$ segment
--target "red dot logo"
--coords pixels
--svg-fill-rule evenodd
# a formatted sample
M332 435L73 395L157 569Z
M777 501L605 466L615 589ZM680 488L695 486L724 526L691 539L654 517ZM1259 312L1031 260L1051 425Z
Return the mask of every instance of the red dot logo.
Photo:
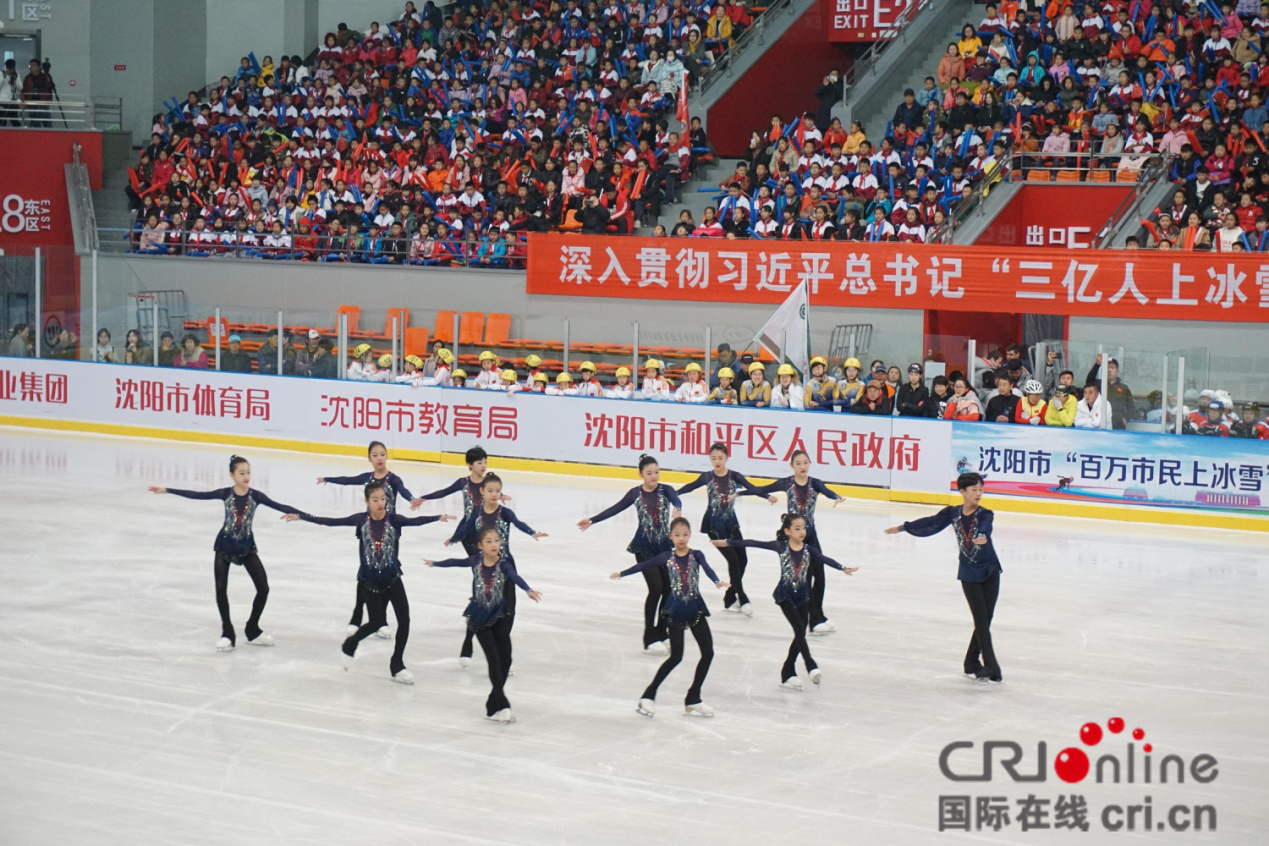
M1068 783L1076 783L1083 780L1088 774L1090 767L1089 759L1082 750L1072 747L1068 747L1057 754L1054 765L1054 770L1058 777Z
M1144 752L1151 753L1153 749L1152 745L1148 743L1143 746Z
M1133 738L1138 741L1142 740L1145 735L1144 729L1138 728L1133 730L1132 735Z
M1117 717L1110 719L1107 724L1107 727L1110 732L1114 734L1119 734L1124 730L1125 724L1124 719Z
M1080 730L1080 739L1085 745L1094 746L1098 744L1103 738L1103 733L1100 725L1094 722L1090 722L1083 725Z

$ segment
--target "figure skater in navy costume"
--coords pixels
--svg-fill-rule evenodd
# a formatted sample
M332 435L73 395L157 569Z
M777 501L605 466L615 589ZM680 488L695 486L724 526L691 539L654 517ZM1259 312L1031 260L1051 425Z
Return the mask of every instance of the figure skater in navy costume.
M253 521L257 506L264 505L285 514L295 511L291 507L275 502L263 493L250 487L251 467L245 458L233 454L229 462L229 471L234 483L231 487L207 491L195 491L152 486L148 489L154 494L170 494L191 499L222 501L224 512L223 524L214 541L214 574L216 601L222 624L222 634L215 644L217 651L230 651L236 647L236 634L230 618L227 585L230 564L242 565L253 582L256 591L251 613L244 630L250 644L260 646L274 646L274 639L261 631L259 624L269 593L267 574L258 554L253 531Z
M662 615L669 632L670 653L641 697L636 710L644 716L652 717L655 713L655 699L659 687L683 659L685 630L690 629L697 643L701 655L685 699L685 714L712 717L715 713L712 707L701 701L702 688L714 655L712 636L707 620L709 612L700 593L700 570L704 571L709 580L722 590L729 587L728 583L719 581L702 552L688 548L691 532L689 521L681 516L671 521L670 532L673 548L610 576L613 580L655 568L665 568L668 588L662 609Z
M511 659L511 618L507 611L506 595L518 586L535 602L540 601L542 594L532 589L518 573L512 560L502 554L500 530L494 525L480 530L477 553L469 557L423 562L430 567L467 567L472 576L472 596L464 612L468 625L486 656L492 688L486 703L486 717L497 722L514 722L515 718L504 691Z
M630 489L618 502L590 518L578 522L579 529L585 531L591 526L621 513L632 505L636 507L637 525L634 537L627 548L638 563L673 548L669 535L670 522L681 515L681 501L671 486L660 483L658 462L654 457L645 454L640 456L638 468L643 484ZM668 633L660 612L668 586L664 569L655 568L643 571L648 591L644 607L644 622L643 645L647 654L662 655L668 654Z
M974 628L962 669L967 677L985 682L1002 682L1002 673L994 649L990 628L999 591L1002 568L991 540L994 512L980 506L983 489L983 476L969 471L958 476L957 484L963 498L962 505L948 506L933 515L886 529L885 534L905 532L920 537L933 536L949 526L954 528L959 553L958 576L974 621Z

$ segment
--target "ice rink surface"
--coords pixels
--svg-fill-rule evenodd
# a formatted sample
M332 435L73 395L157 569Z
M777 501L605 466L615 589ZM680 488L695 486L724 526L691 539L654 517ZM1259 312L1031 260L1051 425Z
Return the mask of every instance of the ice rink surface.
M368 638L350 672L342 671L337 652L355 592L356 543L351 530L282 523L266 508L257 513L256 534L272 590L262 627L277 639L274 649L248 646L242 633L253 589L241 567L229 574L238 650L218 655L210 546L221 521L221 504L150 495L146 485L207 489L226 486L229 448L0 429L3 610L0 621L0 844L18 844L670 844L1189 843L1269 843L1269 558L1264 535L997 513L995 543L1006 568L993 632L1006 683L974 685L959 674L972 623L956 577L954 538L883 537L882 529L934 509L852 500L833 510L821 500L818 527L827 553L862 570L850 578L830 571L826 608L839 632L810 642L824 673L823 689L784 691L777 676L791 633L772 601L776 556L753 550L746 586L758 611L752 619L722 611L720 594L708 587L717 655L703 694L717 718L684 717L679 710L697 654L689 636L685 662L661 689L655 719L638 716L633 706L658 665L640 650L642 578L610 582L611 571L629 566L633 510L581 534L575 527L637 482L503 473L518 516L550 537L537 542L513 532L512 548L523 576L545 595L539 606L521 597L514 636L516 673L507 689L519 722L500 726L483 719L488 682L480 650L467 671L457 665L468 579L460 572L426 569L421 560L459 554L440 545L452 524L405 530L402 557L414 622L405 661L418 682L410 688L389 681L390 642ZM1214 755L1220 776L1211 784L1081 784L1011 782L997 766L992 783L952 782L939 773L939 752L953 741L1014 740L1027 752L1020 770L1033 771L1036 743L1077 746L1080 725L1115 717L1144 730L1157 755ZM280 501L322 515L345 515L363 508L357 489L315 485L316 476L362 472L362 459L240 449L253 462L253 485ZM1141 803L1148 795L1155 809L1203 803L1217 808L1217 832L1162 831L1107 832L1097 814L1108 803ZM1016 803L1030 794L1046 799L1081 793L1093 810L1089 832L1021 830ZM939 832L940 796L1002 797L1014 806L1000 831ZM445 486L462 468L392 461L415 495ZM747 536L768 540L783 508L746 498L738 509ZM698 491L684 501L695 527L705 501ZM1108 738L1089 755L1125 749L1123 738ZM977 750L954 760L969 773ZM726 573L721 554L707 547L709 561Z

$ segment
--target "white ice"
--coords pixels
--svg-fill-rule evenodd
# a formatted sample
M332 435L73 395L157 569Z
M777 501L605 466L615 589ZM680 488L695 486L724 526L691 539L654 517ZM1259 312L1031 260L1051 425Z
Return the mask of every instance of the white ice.
M536 543L517 533L511 542L522 573L545 597L540 606L521 598L515 633L516 672L507 689L519 721L507 727L483 719L488 682L481 652L465 672L457 662L467 581L460 571L427 570L421 559L446 555L441 524L405 531L403 557L414 622L406 660L418 683L408 688L388 680L389 643L371 637L351 671L341 670L337 650L353 601L356 551L352 530L283 523L262 509L255 525L272 592L262 623L277 647L250 648L241 633L253 591L244 571L233 568L230 587L239 649L218 655L211 561L220 505L147 494L147 484L206 489L224 486L230 448L2 429L0 433L0 585L0 843L7 844L709 844L858 844L1135 842L1262 844L1269 841L1269 566L1264 535L998 513L995 539L1005 567L994 633L1006 683L977 686L959 675L971 621L956 579L954 538L886 537L882 529L933 509L853 500L818 514L825 551L860 570L853 578L830 572L826 607L839 632L810 642L825 675L822 689L783 691L777 674L791 634L769 595L775 580L774 555L753 552L747 584L758 613L751 619L721 611L721 595L709 595L717 654L704 693L717 718L684 717L679 709L697 653L689 637L686 660L661 690L654 720L635 714L635 703L658 663L640 653L642 578L613 583L607 575L631 563L632 512L580 534L575 526L636 482L504 473L518 515L551 537ZM1065 785L1051 774L1045 784L953 784L939 775L938 754L950 741L1016 740L1034 755L1035 742L1076 745L1080 725L1116 716L1145 729L1158 754L1215 755L1220 776L1209 785ZM1095 810L1108 803L1212 804L1219 814L1216 833L1106 832L1094 818L1091 833L1021 831L1016 820L999 832L939 833L940 795L1003 796L1014 802L1032 792L1041 797L1083 793ZM361 510L356 489L314 485L318 475L360 472L363 459L245 449L257 486L281 502L332 516ZM462 468L398 462L392 465L416 494L442 487ZM780 508L745 498L739 517L752 538L772 535ZM694 522L703 508L699 491L685 502Z

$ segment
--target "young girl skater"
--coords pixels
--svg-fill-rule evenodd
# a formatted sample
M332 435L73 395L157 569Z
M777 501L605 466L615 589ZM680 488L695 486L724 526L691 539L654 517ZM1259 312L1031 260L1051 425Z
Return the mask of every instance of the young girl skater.
M654 717L656 695L659 687L682 660L684 649L684 630L690 628L700 651L700 656L692 683L685 698L685 714L714 717L714 709L701 701L701 690L713 657L712 635L707 620L709 613L700 591L700 569L719 589L731 587L725 582L720 582L702 552L688 548L691 532L688 519L677 517L670 523L670 538L673 548L622 571L611 574L613 581L637 572L658 568L665 569L668 587L663 613L669 636L670 654L659 668L652 682L644 692L637 706L637 712L648 717Z
M389 513L395 513L398 496L410 503L411 510L417 510L424 499L414 499L399 476L387 469L387 448L381 441L371 441L368 450L368 458L373 470L351 476L340 476L318 477L317 484L355 485L363 486L372 481L383 481L387 503L386 508ZM352 635L362 624L365 601L360 590L358 590L354 611L347 626L346 635ZM386 624L382 629L376 632L376 636L386 639L391 635Z
M809 617L810 601L809 573L817 565L822 573L825 564L850 575L858 569L844 567L807 542L808 525L805 518L795 513L785 513L775 542L763 542L739 539L733 540L715 540L714 545L723 549L732 546L765 549L779 554L780 577L772 596L793 628L794 636L781 672L781 685L788 689L803 690L803 685L796 673L796 658L801 655L810 680L816 685L820 684L822 674L810 653L806 638Z
M224 522L214 542L214 573L216 600L222 624L222 634L215 644L216 651L230 651L236 647L236 634L230 618L227 585L230 564L243 566L253 582L256 592L251 613L244 630L250 644L260 646L274 646L274 639L260 629L259 622L269 594L266 571L258 555L253 530L253 520L257 506L263 505L287 515L296 509L273 501L263 493L250 487L251 469L246 459L233 454L229 462L229 470L233 483L231 487L208 491L193 491L152 486L148 489L154 494L171 494L191 499L221 500L224 510Z
M304 513L288 514L285 519L291 521L299 519L323 526L352 526L359 541L358 589L363 601L368 607L369 621L347 637L341 646L345 669L351 666L359 643L385 626L387 606L391 604L398 624L394 650L389 664L392 680L404 684L413 684L413 677L405 667L402 656L409 637L410 622L409 603L401 577L399 546L401 530L406 527L456 519L453 515L406 517L388 510L386 488L384 481L374 480L365 485L366 511L339 518L320 517Z
M466 450L465 461L469 469L468 476L461 477L445 488L424 495L419 498L419 502L444 498L461 491L463 503L462 519L466 519L483 500L480 487L488 472L488 455L484 449L478 446ZM468 629L460 651L459 666L465 669L470 663L473 652L473 632ZM475 538L460 539L468 556L475 555L478 551L478 545ZM502 496L499 501L505 504L512 501L511 497Z
M635 536L626 549L633 555L638 563L673 548L670 539L670 522L681 515L681 500L671 487L660 483L658 462L654 457L645 454L640 456L638 468L643 483L631 489L615 504L591 518L582 520L576 525L584 532L592 525L620 514L632 505L636 505L637 525ZM667 655L667 631L661 610L668 587L664 571L659 569L643 570L648 592L644 607L645 623L643 642L646 654Z
M728 470L726 466L729 453L727 446L721 443L711 445L709 456L713 469L703 473L695 480L682 487L676 492L680 497L702 486L707 486L708 505L702 520L701 530L712 540L723 539L742 539L741 530L734 510L735 500L741 490L756 496L765 495L740 473ZM729 575L729 586L724 598L726 611L735 608L747 616L753 617L753 610L742 584L748 557L742 548L724 550L723 554L728 563ZM774 496L765 496L772 504L777 501Z
M481 529L478 544L479 551L469 557L423 562L430 567L468 567L472 575L472 596L464 612L469 629L479 641L487 661L492 689L486 701L486 715L488 719L504 723L515 722L514 716L504 691L511 660L511 616L507 609L506 596L514 593L513 586L519 586L535 603L541 599L540 592L533 590L518 574L512 560L502 554L502 538L496 525Z
M497 528L499 532L501 556L514 562L509 549L509 529L513 525L536 540L549 536L545 533L536 532L520 520L511 510L502 505L502 481L495 473L486 473L479 486L480 500L458 525L452 537L444 542L447 547L456 542L462 542L465 549L475 549L483 530L492 527ZM508 618L508 631L514 624L515 592L506 594L506 606L505 613ZM470 661L470 639L466 639L464 645L469 662L464 663L460 656L460 665L465 667ZM510 672L511 658L508 652L505 668Z
M832 491L820 480L809 476L810 460L806 452L799 449L793 452L791 460L793 475L776 481L759 489L765 494L786 493L788 513L806 518L806 544L822 551L815 526L815 511L818 498L821 494L833 501L832 507L836 507L844 500ZM836 631L835 625L828 621L823 611L823 601L825 590L823 565L813 558L810 574L810 627L812 635L821 636Z
M954 528L959 549L958 576L974 621L974 629L963 665L965 675L969 678L986 682L1002 682L1002 676L992 643L990 627L999 591L1000 575L1002 568L991 541L994 513L980 506L983 489L983 477L977 473L969 472L958 476L957 485L963 499L962 505L946 507L933 515L886 529L885 534L905 532L920 537L933 536L950 525Z

